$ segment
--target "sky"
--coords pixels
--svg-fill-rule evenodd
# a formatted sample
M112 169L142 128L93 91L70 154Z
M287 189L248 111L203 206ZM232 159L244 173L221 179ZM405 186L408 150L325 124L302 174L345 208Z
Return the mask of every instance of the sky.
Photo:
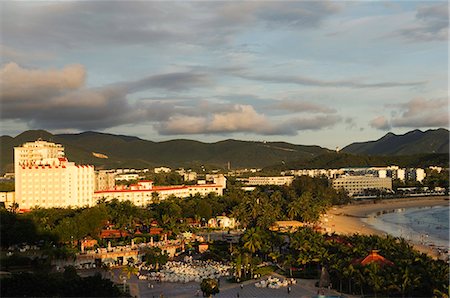
M426 130L449 126L448 81L448 1L245 1L164 2L148 1L64 1L54 2L1 1L0 6L0 93L0 120L1 134L14 136L28 129L44 129L54 133L70 133L93 131L136 136L155 141L183 138L211 142L227 139L266 141L284 141L296 144L318 145L332 149L358 141L376 140L390 131L400 135L414 129Z

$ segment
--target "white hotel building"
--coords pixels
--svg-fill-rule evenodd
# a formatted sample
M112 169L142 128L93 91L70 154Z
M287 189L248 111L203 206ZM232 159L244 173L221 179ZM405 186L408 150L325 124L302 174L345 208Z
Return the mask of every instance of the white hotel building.
M371 176L349 176L345 175L335 179L332 182L333 188L338 189L344 188L348 192L350 196L362 194L364 190L369 189L392 190L392 178L382 178Z
M27 210L37 206L45 208L60 207L71 207L92 206L96 202L93 200L94 186L94 167L90 165L77 165L73 162L69 162L64 156L64 149L62 145L39 140L38 141L25 143L22 147L14 147L15 184L15 200L21 210Z
M58 207L82 207L95 205L98 199L104 198L110 200L115 198L121 201L129 201L139 206L145 206L149 203L153 202L152 198L156 197L161 201L172 195L181 198L197 194L204 196L210 193L215 193L223 196L223 191L226 187L226 178L222 175L213 176L213 183L207 184L186 186L182 185L176 186L153 186L152 181L140 181L126 189L124 186L114 187L114 176L97 175L97 180L94 171L94 167L90 165L77 165L73 162L69 162L64 156L64 149L62 145L40 140L33 142L29 142L19 147L14 147L15 185L15 201L19 206L19 210L26 211L35 207L49 208ZM5 196L2 201L7 201Z
M94 200L104 199L108 200L116 199L119 201L129 201L138 206L145 206L157 200L164 200L171 196L174 196L179 198L183 198L199 194L204 197L210 193L214 193L218 195L223 195L223 191L226 187L226 178L222 175L219 177L215 178L212 184L191 185L153 186L153 181L139 181L135 184L128 187L122 186L116 186L116 188L111 190L96 191L94 195Z

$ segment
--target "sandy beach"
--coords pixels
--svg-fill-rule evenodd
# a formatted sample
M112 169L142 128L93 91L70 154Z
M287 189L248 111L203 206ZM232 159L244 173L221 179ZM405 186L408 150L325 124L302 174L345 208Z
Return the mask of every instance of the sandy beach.
M363 235L369 235L373 234L383 236L385 232L376 229L362 221L363 218L367 218L370 214L375 214L382 211L403 208L408 208L434 206L447 205L449 204L448 197L443 196L441 197L426 197L408 198L384 200L374 203L374 201L370 201L348 205L341 207L334 207L321 218L321 226L324 232L342 234L352 234L357 233ZM416 243L410 243L418 250L428 254L433 257L438 257L438 253L430 247Z

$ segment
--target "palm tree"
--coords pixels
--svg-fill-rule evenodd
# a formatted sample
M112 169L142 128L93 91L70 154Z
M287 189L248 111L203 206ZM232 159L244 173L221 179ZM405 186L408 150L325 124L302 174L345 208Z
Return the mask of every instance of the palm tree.
M292 277L292 267L294 263L295 260L293 256L291 255L293 254L288 254L285 258L283 263L284 267L288 266L289 270L289 276Z
M251 254L253 254L258 251L262 248L262 243L261 230L257 227L255 228L251 228L246 231L242 238L244 243L243 247L248 250Z
M123 280L124 291L125 291L126 285L126 281L130 279L132 275L137 275L139 271L138 268L137 268L133 266L124 266L122 269L122 273L126 275L123 276L125 277Z
M418 285L421 278L420 276L414 275L411 271L409 267L402 267L397 269L400 271L394 276L396 276L394 285L391 286L399 291L404 298L406 293L411 291L412 290Z
M124 273L128 280L129 279L131 278L131 275L137 275L138 273L138 268L137 268L133 266L124 266L122 269L122 273Z

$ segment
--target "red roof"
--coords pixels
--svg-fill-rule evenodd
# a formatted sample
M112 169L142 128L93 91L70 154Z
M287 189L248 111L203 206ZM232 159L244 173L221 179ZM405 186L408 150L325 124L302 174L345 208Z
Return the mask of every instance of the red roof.
M119 238L129 236L129 233L125 232L126 231L114 230L102 230L100 234L100 238Z
M206 184L206 185L178 186L155 186L151 189L118 189L99 191L94 192L97 193L105 193L124 192L155 192L169 190L178 190L192 188L216 188L221 187L221 186L213 184Z
M163 229L164 228L157 228L151 227L149 231L149 234L152 235L158 235L162 233Z
M395 264L394 263L390 261L383 257L384 256L379 255L377 250L372 250L370 254L360 262L361 265L365 265L364 266L374 262L379 264L380 265L387 265L391 266Z

